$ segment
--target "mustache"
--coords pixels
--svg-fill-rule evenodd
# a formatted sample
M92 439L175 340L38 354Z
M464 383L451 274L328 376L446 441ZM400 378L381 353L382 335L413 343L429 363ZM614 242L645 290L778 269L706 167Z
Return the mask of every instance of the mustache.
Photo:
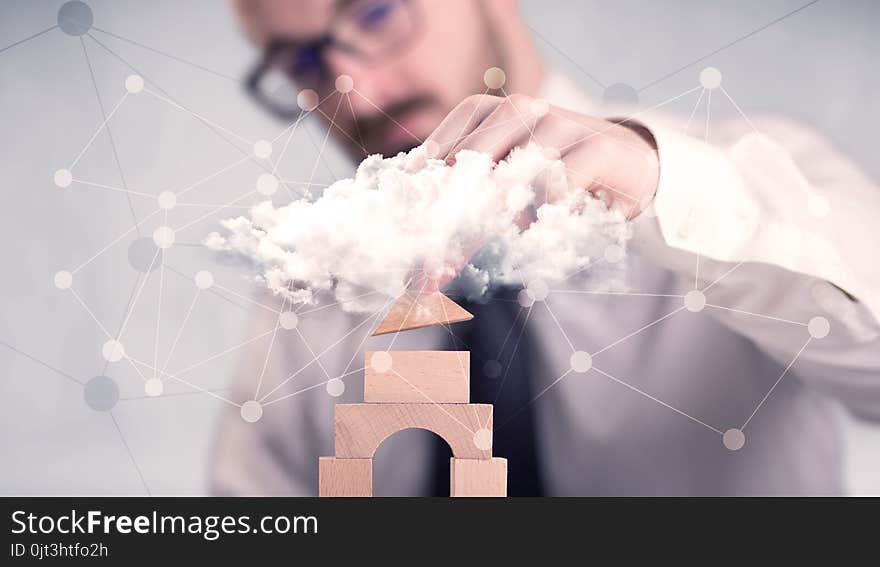
M353 117L351 124L353 131L359 131L365 142L374 140L376 136L382 136L388 129L398 127L394 121L400 122L407 114L438 103L435 99L428 95L421 95L393 103L387 107L366 116Z

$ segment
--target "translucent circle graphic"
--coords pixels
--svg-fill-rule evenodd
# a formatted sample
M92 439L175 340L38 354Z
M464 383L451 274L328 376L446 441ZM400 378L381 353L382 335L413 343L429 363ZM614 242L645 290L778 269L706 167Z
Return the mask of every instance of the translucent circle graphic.
M584 351L575 351L570 358L570 365L573 371L580 373L586 373L592 366L592 356L588 353Z
M125 355L124 347L120 342L114 339L110 339L103 344L102 353L103 358L109 362L116 362L122 359Z
M722 80L722 74L716 67L705 67L700 73L699 79L702 86L707 89L712 90L720 87Z
M128 92L134 94L140 93L144 87L144 80L141 76L136 74L132 74L127 77L125 81L125 87Z
M811 337L815 339L822 339L828 336L830 332L830 324L827 318L817 316L810 319L808 323L808 331Z
M298 325L298 317L296 313L292 311L285 311L280 314L279 319L279 323L281 327L287 330L295 329Z
M93 13L90 7L82 1L69 1L62 5L57 14L57 22L60 29L65 33L71 36L81 36L87 33L91 28L93 24Z
M161 379L157 378L151 378L146 380L144 384L144 390L146 394L151 397L155 397L159 396L163 393L164 389L164 383Z
M392 369L392 357L390 353L386 351L378 351L373 353L370 362L371 368L377 372L384 373Z
M261 404L255 400L250 400L241 405L240 412L241 418L245 421L251 423L257 422L263 416L263 409Z
M337 77L335 84L337 91L344 94L350 92L354 87L354 83L352 77L348 75L344 74Z
M479 428L474 434L473 441L477 448L484 451L489 451L492 447L493 436L492 431L486 428Z
M703 310L706 304L706 298L704 293L698 290L691 290L684 296L684 305L687 310L691 312L698 312Z
M128 260L130 265L137 271L143 273L152 272L160 266L156 254L158 250L153 238L143 237L134 241L129 245L128 254Z
M345 383L340 378L335 378L328 381L326 385L326 390L329 395L333 397L339 397L344 393L345 389Z
M745 435L740 429L732 428L723 433L723 443L726 448L732 451L737 451L743 447L745 443Z
M117 384L112 378L102 375L90 379L84 386L84 399L87 405L96 411L109 411L115 406L119 399L119 390Z
M496 90L502 88L506 82L506 74L500 67L491 67L484 72L483 80L486 86L490 89Z
M65 290L71 287L72 283L72 275L69 271L63 270L57 272L54 276L54 284L58 289Z

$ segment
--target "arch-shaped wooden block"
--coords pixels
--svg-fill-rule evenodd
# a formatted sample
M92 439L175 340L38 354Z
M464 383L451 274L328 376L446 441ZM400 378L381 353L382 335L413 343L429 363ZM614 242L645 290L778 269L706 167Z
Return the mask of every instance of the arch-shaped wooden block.
M450 445L454 457L464 459L489 459L492 455L491 447L482 450L475 442L475 433L481 429L492 430L492 406L488 404L392 403L335 404L335 451L337 459L372 458L377 448L387 437L400 430L411 428L419 428L431 431L443 438Z

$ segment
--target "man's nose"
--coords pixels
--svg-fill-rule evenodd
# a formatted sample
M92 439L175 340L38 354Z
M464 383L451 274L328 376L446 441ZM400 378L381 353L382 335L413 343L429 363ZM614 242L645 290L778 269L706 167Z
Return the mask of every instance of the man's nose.
M346 75L352 78L353 87L349 94L349 99L356 115L365 114L374 114L378 108L383 108L393 100L393 73L389 66L380 61L366 61L362 58L352 54L341 52L331 52L326 55L326 65L331 80L335 83L340 76ZM342 87L346 87L344 81L340 81Z

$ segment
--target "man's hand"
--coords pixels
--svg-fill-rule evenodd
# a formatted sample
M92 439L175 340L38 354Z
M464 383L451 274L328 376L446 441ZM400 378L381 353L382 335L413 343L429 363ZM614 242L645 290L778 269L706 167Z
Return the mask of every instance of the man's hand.
M490 154L495 161L503 160L514 148L534 142L565 163L568 187L583 187L599 196L611 207L618 208L629 218L635 217L649 205L656 191L659 176L656 147L649 132L635 123L615 123L551 106L545 101L524 95L497 97L489 95L475 95L467 98L451 112L425 142L431 156L452 162L456 153L465 148ZM555 201L552 190L545 193L546 200Z

